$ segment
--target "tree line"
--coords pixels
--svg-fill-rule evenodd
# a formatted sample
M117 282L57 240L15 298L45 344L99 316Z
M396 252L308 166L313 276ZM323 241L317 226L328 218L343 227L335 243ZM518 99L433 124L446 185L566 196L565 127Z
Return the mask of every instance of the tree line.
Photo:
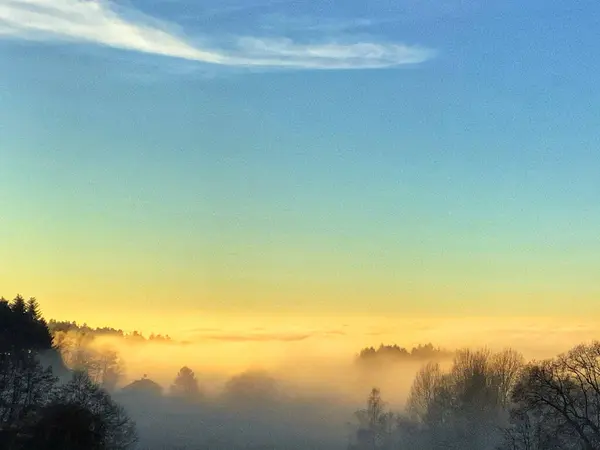
M91 336L111 336L134 341L168 342L172 342L172 338L168 335L165 335L152 333L146 338L142 332L135 330L130 333L125 332L121 329L117 329L110 327L90 327L85 323L80 325L75 321L58 321L51 319L48 323L48 328L53 335L56 334L74 332L79 334L83 334Z
M77 326L75 322L57 322L51 320L48 327L51 333L55 349L59 352L65 364L72 370L85 373L92 382L108 392L140 397L153 397L166 395L180 401L193 402L206 398L194 372L189 366L182 366L166 393L162 386L145 376L126 385L122 385L126 372L126 366L116 350L110 345L96 342L98 337L109 335L120 337L125 336L120 329L113 333L114 328L107 327L92 329L86 326ZM239 405L255 401L268 402L277 398L279 394L277 381L264 372L258 371L249 371L234 376L225 384L222 400L227 402L234 401ZM135 336L142 334L134 332Z
M355 413L358 423L349 449L357 450L600 450L600 342L579 345L553 359L527 361L515 350L464 349L449 353L427 344L410 350L392 345L364 349L357 357L368 361L383 356L424 362L413 382L405 409L397 413L388 409L378 389L373 389L368 397L366 408ZM37 300L17 296L11 301L0 298L0 443L3 450L55 450L124 450L132 448L138 442L135 424L111 396L124 369L118 355L110 349L88 345L94 334L54 328L54 335L41 313ZM249 372L233 378L226 384L226 397L250 406L279 398L277 383L266 374ZM169 397L188 401L202 398L202 392L192 368L182 366L169 389ZM162 395L162 387L145 377L121 389L122 394Z
M356 359L359 364L365 364L370 365L374 363L405 362L411 360L416 361L440 360L452 357L453 353L439 347L435 347L430 343L423 345L420 344L410 350L404 347L401 347L396 344L390 345L381 344L378 348L372 347L365 347L358 354Z
M135 425L123 408L113 401L109 393L97 384L83 371L68 371L62 364L61 358L53 344L51 333L34 297L27 301L19 295L10 301L0 297L0 442L5 450L83 450L125 450L130 448L138 441Z
M526 362L518 352L510 349L495 353L487 349L473 350L465 349L456 352L450 368L443 370L438 362L428 362L418 373L413 383L405 411L399 414L387 411L378 389L373 389L367 401L367 408L357 412L358 430L349 448L356 450L428 450L432 449L469 450L600 450L600 341L576 346L569 351L552 359Z

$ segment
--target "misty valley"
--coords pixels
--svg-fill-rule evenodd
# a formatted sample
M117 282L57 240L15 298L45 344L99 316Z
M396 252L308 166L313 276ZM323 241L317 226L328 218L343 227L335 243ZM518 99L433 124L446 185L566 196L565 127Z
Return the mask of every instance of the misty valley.
M0 288L0 370L0 450L600 450L600 21L600 0L479 0L0 0Z
M516 349L492 350L486 348L442 349L429 344L408 349L395 345L363 348L350 363L334 373L323 370L321 390L316 383L303 384L292 376L305 363L287 367L287 373L272 374L255 366L220 380L202 378L203 367L182 366L168 382L152 379L161 369L149 363L146 374L132 380L128 375L128 363L121 353L150 347L153 353L193 344L164 336L125 332L111 328L93 328L71 322L45 321L36 300L18 296L11 301L0 299L0 448L10 450L24 449L99 450L143 449L292 450L398 450L402 449L519 450L600 449L600 342L579 345L555 358L528 362ZM319 379L319 360L311 363L315 379Z

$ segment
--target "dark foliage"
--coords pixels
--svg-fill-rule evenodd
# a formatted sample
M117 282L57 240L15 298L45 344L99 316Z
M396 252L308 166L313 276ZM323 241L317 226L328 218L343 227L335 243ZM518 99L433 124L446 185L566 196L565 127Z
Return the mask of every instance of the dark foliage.
M507 448L511 450L576 449L594 450L600 448L600 342L594 342L588 345L580 345L554 359L531 363L525 367L512 395L514 406L511 418L511 426L507 430Z
M0 299L0 356L3 360L8 359L16 359L23 358L26 354L52 349L52 338L46 323L39 315L39 308L35 299L31 299L26 303L22 296L18 295L11 303L3 298Z
M381 363L413 361L422 361L439 360L452 357L452 353L444 350L429 343L429 344L413 347L410 351L406 348L395 345L385 345L381 344L378 348L371 347L367 347L361 350L357 357L357 361L361 364L366 364L371 365L375 363Z
M114 403L107 392L91 381L87 375L76 372L68 383L61 385L50 367L46 367L43 361L55 361L57 353L53 347L51 333L41 314L37 301L33 298L26 302L20 295L10 302L0 298L0 448L10 450L56 449L67 450L123 450L131 447L136 441L135 427L122 408Z
M134 423L129 418L125 411L121 406L114 402L108 393L92 381L86 373L76 371L70 381L57 389L55 396L55 402L78 406L85 409L102 423L102 442L105 448L111 450L129 449L137 440L137 436Z
M110 327L98 327L92 328L85 323L80 325L76 322L50 320L48 323L48 328L53 335L60 332L74 332L82 334L101 336L112 336L135 341L172 342L172 338L167 335L164 335L151 333L148 338L144 337L142 333L138 331L134 331L130 333L126 333L121 329L117 329Z
M107 433L107 427L100 415L92 413L88 408L74 403L54 403L42 408L30 417L24 424L20 433L13 441L13 448L21 450L36 450L40 449L51 450L103 450L108 448L105 441L105 437Z
M9 427L18 422L26 412L36 405L44 403L47 399L48 393L55 381L51 369L43 367L36 356L41 353L52 350L52 340L44 320L40 317L37 303L34 298L27 302L19 294L11 303L0 298L0 426Z
M193 401L199 398L200 392L198 381L193 371L188 367L184 366L179 371L171 387L170 392L172 396Z
M405 412L399 415L388 411L378 389L373 389L368 398L366 408L355 413L358 421L350 448L359 450L600 450L600 341L580 346L553 359L525 364L521 356L514 351L462 350L451 353L429 344L408 350L396 345L364 348L356 358L362 364L415 361L425 363L414 380ZM103 385L114 387L120 368L117 354L107 350L95 355L84 352L85 345L73 345L69 354L71 366L83 369L69 373L69 381L60 384L49 366L41 361L54 351L52 337L72 333L85 339L100 335L111 335L126 339L146 340L140 333L125 334L112 328L91 328L67 322L45 323L36 300L18 296L12 301L0 300L0 450L123 450L132 448L137 441L136 427L122 407L115 403ZM162 387L145 377L132 383L121 390L122 399L144 408L159 404L180 411L199 410L207 405L206 401L188 402L199 397L200 392L195 374L189 367L181 367L170 390L172 398L162 397ZM255 415L258 405L266 412L287 400L276 380L262 372L247 372L229 379L222 397L224 407L233 406L246 413L246 422ZM169 340L153 334L148 340ZM246 448L261 448L248 440ZM223 448L216 443L208 448Z

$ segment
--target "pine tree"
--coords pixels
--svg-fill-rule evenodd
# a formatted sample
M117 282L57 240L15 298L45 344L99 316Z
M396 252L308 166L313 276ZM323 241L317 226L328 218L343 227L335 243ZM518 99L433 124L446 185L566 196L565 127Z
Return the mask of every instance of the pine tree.
M26 307L26 313L34 320L39 321L41 318L41 314L40 310L39 305L35 297L31 297L27 302Z
M19 294L18 294L12 302L11 305L11 310L16 313L21 314L25 314L26 312L26 303L23 297Z

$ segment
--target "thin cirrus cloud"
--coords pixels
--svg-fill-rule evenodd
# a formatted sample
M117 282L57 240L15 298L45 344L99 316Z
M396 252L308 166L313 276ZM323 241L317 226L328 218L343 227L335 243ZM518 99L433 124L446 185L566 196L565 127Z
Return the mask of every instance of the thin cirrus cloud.
M424 62L434 56L430 49L400 44L367 42L342 43L331 40L325 43L299 43L287 38L273 38L241 37L234 39L230 45L212 46L199 45L173 31L175 24L158 21L135 11L118 9L114 4L101 0L3 0L0 6L0 36L31 40L79 42L182 59L223 66L305 69L362 69L391 67Z

